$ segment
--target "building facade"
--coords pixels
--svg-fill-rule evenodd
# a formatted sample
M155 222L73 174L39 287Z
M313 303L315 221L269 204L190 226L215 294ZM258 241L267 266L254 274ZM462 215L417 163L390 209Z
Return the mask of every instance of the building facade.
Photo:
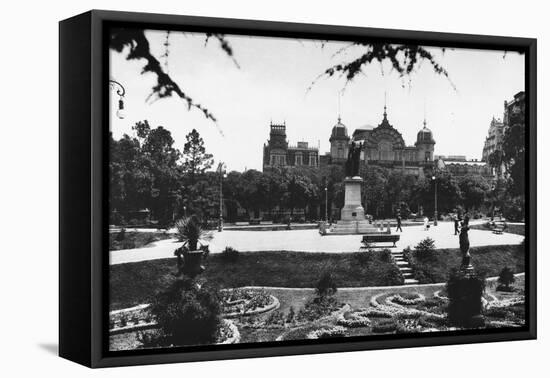
M276 167L280 168L301 167L317 168L319 165L319 149L314 147L310 147L308 142L299 142L295 145L290 145L287 140L286 135L286 123L280 124L275 124L271 123L269 140L263 145L263 171Z
M369 165L381 166L386 168L400 170L406 173L421 176L425 174L425 169L433 167L433 157L435 142L432 133L426 126L426 121L423 127L418 133L415 145L407 146L400 132L389 123L386 106L385 106L381 123L375 127L369 125L355 129L350 139L346 126L338 119L337 124L333 127L329 141L331 146L330 151L321 157L321 165L328 164L343 164L347 158L348 145L351 141L362 144L361 163L362 170Z
M490 125L482 153L482 161L491 166L492 173L496 176L502 177L506 175L506 166L501 160L503 152L504 137L508 128L517 125L525 125L525 92L522 91L517 93L511 101L504 101L503 120L493 118ZM500 158L497 154L496 159L491 157L496 151L500 151Z
M436 164L436 168L441 171L448 171L452 176L459 177L470 175L476 175L481 176L490 181L495 177L492 169L486 162L473 159L468 160L466 156L458 155L451 155L447 156L441 155L436 155L435 158Z
M367 125L354 130L351 136L340 117L332 128L329 140L331 149L323 155L319 155L319 149L310 147L307 142L299 142L294 146L289 145L286 136L286 124L270 124L270 131L269 140L264 144L263 163L264 170L276 167L306 167L315 168L332 164L342 164L346 163L350 142L361 143L362 147L360 162L362 172L369 166L377 166L399 171L419 177L423 177L436 169L445 170L458 177L466 175L479 175L489 179L494 178L494 173L486 160L469 160L464 156L452 156L434 155L436 141L425 120L417 134L416 140L413 145L407 145L401 133L389 121L385 105L381 122L375 127ZM505 128L506 122L512 122L517 111L519 100L515 98L514 102L506 103L505 122L495 119L491 122L490 135L486 140L484 150L484 156L499 148Z
M504 124L501 119L496 119L494 116L489 127L488 134L485 140L483 149L482 154L482 161L489 163L489 157L494 151L502 149L502 145L504 133Z

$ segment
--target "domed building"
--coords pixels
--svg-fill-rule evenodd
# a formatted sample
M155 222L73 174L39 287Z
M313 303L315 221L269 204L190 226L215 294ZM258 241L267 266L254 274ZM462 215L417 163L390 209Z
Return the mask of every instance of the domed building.
M401 134L389 121L386 106L384 106L383 118L380 124L374 128L369 126L357 129L353 132L353 140L357 142L361 142L363 146L362 160L363 166L374 165L380 166L392 169L399 169L406 173L420 176L424 174L424 169L433 167L433 155L435 142L432 132L426 127L426 123L424 120L424 127L418 132L416 141L414 146L407 146Z
M350 140L347 130L346 126L341 122L341 118L339 116L337 123L333 126L331 134L329 140L331 148L330 149L330 160L332 164L341 163L345 162L347 158L348 152L348 148Z

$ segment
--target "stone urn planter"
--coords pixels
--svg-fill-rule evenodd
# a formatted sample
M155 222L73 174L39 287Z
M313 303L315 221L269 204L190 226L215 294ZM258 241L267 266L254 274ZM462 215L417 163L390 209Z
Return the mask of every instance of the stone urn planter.
M194 251L189 251L183 254L184 263L183 268L183 273L192 278L196 277L197 275L202 273L206 269L202 264L203 261L204 251L200 250Z

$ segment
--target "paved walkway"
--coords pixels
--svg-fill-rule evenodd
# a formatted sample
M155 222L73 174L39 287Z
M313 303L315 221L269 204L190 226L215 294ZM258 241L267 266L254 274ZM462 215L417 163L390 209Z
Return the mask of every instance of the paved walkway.
M210 253L219 253L229 245L239 251L261 251L282 250L308 252L326 252L331 253L359 251L361 246L361 235L344 235L322 236L315 230L287 230L283 231L233 231L213 232L213 238L210 243ZM422 226L416 226L404 227L395 250L401 250L408 246L414 247L422 238L431 237L435 242L436 248L459 248L458 236L453 235L453 226L451 222L440 222L437 227L433 227L428 231L424 231ZM152 246L134 249L110 251L110 264L117 264L173 257L173 251L182 244L173 239L168 239L157 242ZM491 245L520 244L525 237L519 235L507 233L496 235L489 231L477 230L471 230L469 234L472 247Z

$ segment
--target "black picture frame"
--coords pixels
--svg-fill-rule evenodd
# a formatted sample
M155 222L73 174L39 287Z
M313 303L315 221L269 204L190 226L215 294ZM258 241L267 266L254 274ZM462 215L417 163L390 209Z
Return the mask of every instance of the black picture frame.
M537 334L536 301L536 89L536 39L479 35L458 34L290 23L93 10L60 22L59 83L59 167L60 171L59 277L59 356L90 367L101 367L288 355L487 342L535 339ZM143 28L214 32L251 35L340 40L367 39L371 41L404 42L435 46L521 51L525 53L526 130L528 155L526 170L528 187L526 202L526 326L518 329L494 329L427 334L357 337L324 341L308 341L209 346L118 352L109 352L106 347L108 272L106 263L108 208L105 194L108 189L107 171L108 111L108 78L107 29L114 25L138 25Z

